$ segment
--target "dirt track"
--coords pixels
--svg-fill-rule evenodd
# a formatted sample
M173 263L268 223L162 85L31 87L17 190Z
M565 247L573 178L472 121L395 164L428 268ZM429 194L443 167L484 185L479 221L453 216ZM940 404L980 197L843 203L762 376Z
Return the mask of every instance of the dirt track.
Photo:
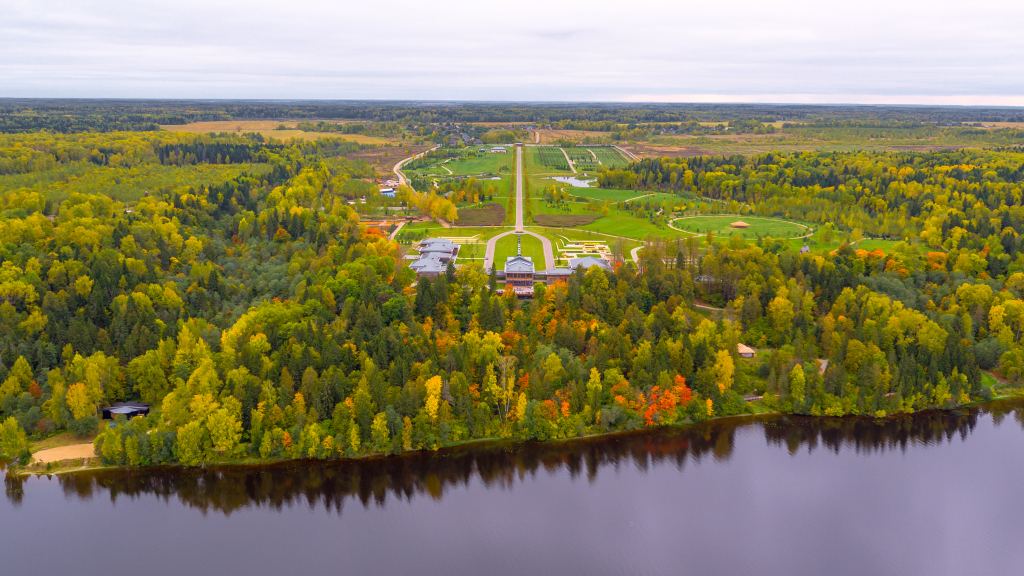
M82 458L93 458L95 455L92 443L85 443L58 447L40 451L32 455L35 460L45 463Z

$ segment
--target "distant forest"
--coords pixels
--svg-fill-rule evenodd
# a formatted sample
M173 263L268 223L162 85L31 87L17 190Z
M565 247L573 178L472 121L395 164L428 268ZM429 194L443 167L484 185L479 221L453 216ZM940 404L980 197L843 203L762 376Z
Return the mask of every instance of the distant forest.
M663 122L725 122L746 119L762 121L810 121L825 124L855 120L859 122L926 122L944 124L1015 121L1024 123L1024 111L1018 108L869 106L734 104L524 103L369 101L136 100L0 99L0 134L42 130L64 133L159 130L159 126L209 121L278 119L327 120L353 119L378 122L452 123L473 122L505 122L549 124L573 122L630 124Z

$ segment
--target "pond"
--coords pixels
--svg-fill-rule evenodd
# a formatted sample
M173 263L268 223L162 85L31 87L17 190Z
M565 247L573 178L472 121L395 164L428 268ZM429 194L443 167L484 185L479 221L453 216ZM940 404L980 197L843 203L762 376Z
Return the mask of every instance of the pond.
M48 478L6 479L6 498L0 498L0 559L3 574L106 574L126 568L145 574L759 574L939 574L1024 574L1024 505L1018 489L1024 474L1024 403L1003 401L954 413L931 413L885 420L765 417L728 419L687 427L555 443L492 443L364 461L296 462L260 467L178 468L100 471Z
M596 182L596 179L583 180L573 176L552 176L550 179L567 184L573 187L591 187L592 183Z

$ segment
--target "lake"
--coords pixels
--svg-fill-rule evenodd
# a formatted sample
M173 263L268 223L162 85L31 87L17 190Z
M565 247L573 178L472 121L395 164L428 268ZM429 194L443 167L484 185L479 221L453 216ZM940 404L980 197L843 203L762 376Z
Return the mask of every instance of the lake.
M886 420L765 417L727 419L686 427L556 443L491 443L363 461L299 462L266 466L183 469L109 470L47 478L5 479L6 497L0 499L0 573L10 576L34 574L107 574L123 571L151 574L634 574L1008 575L1024 573L1024 502L1019 494L1024 475L1024 401L1004 401L956 412L935 412Z
M591 179L585 180L579 179L573 176L554 176L549 178L556 181L570 185L572 187L591 187L592 184L596 182L596 179Z

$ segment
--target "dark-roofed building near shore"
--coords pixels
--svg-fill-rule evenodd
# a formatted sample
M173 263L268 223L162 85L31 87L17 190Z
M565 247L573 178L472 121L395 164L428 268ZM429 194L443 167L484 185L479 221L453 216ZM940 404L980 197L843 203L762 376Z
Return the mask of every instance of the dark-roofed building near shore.
M102 408L102 419L113 419L118 415L123 415L127 418L130 419L136 416L141 416L148 415L150 411L149 404L134 401L122 402L115 403L108 407Z

